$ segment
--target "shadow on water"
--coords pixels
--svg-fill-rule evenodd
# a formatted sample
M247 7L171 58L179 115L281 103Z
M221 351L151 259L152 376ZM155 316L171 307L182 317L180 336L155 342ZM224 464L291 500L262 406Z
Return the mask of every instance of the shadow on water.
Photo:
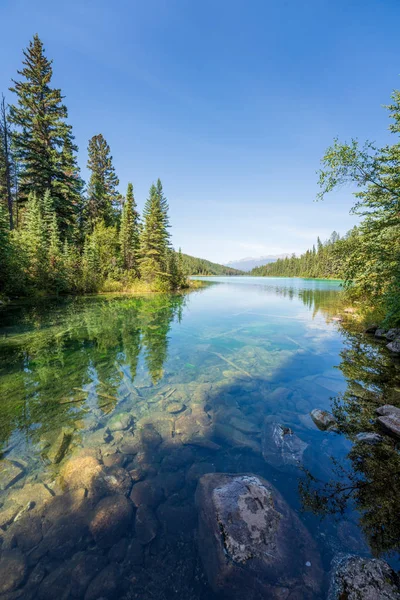
M317 431L308 415L318 400L326 408L333 392L322 384L320 374L326 367L325 359L294 340L284 342L295 347L279 362L264 363L266 376L247 374L247 361L268 360L268 353L243 354L240 363L229 355L230 364L224 363L220 353L228 348L226 340L214 335L215 352L209 352L208 343L193 338L193 345L203 353L200 365L188 363L191 355L186 345L173 351L179 367L172 367L169 359L171 324L181 319L185 299L179 296L140 298L74 301L41 310L35 308L5 322L0 343L2 402L0 430L8 472L0 474L0 519L3 566L0 593L8 591L7 598L83 598L93 600L100 598L212 600L215 596L207 584L197 550L197 514L193 499L198 479L207 472L254 473L272 482L296 512L301 512L302 502L314 510L300 516L316 540L326 572L336 551L369 553L358 520L373 552L378 524L385 527L385 550L395 550L398 506L383 489L384 481L394 477L390 459L381 470L383 456L368 473L354 437L360 431L374 430L373 415L377 393L396 394L397 376L384 351L373 349L355 334L348 334L340 365L349 387L335 409L341 434ZM265 461L261 449L263 427L273 421L291 428L309 447L303 456L306 473L295 467L276 468ZM330 456L334 455L348 476L371 479L370 492L350 497L337 508L322 498L337 482ZM308 308L323 312L335 298L306 290L291 296L300 298ZM366 447L369 453L390 452L394 458L395 444L385 438L383 445ZM338 525L333 517L339 508L345 516ZM382 510L373 511L377 496ZM324 522L318 517L324 508Z

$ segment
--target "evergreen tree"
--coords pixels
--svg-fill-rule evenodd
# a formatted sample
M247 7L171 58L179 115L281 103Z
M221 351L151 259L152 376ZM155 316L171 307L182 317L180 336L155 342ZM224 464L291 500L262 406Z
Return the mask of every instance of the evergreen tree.
M48 241L48 233L45 222L43 218L40 202L36 195L33 192L28 199L21 232L22 240L22 247L25 253L27 266L27 275L30 284L41 289L46 289L46 278L48 267L47 253Z
M15 160L11 145L12 137L4 95L3 94L0 106L0 201L7 207L9 218L10 229L14 229L14 193L16 169Z
M0 294L7 291L8 286L11 275L10 269L11 263L11 255L12 249L11 245L9 224L6 211L2 203L0 203Z
M123 206L121 221L119 239L123 269L131 271L136 277L139 273L139 267L138 263L139 255L139 227L139 214L136 209L136 203L134 199L132 183L128 183L127 193L125 202Z
M96 219L103 219L107 226L115 224L118 219L121 201L121 196L117 190L119 184L119 180L115 172L109 146L102 134L94 135L89 141L88 150L88 161L87 166L91 173L90 179L87 192L87 216L92 228Z
M82 186L76 161L77 148L73 142L72 128L66 121L68 115L60 89L50 87L53 73L52 62L46 58L41 40L36 34L24 53L23 69L17 73L22 76L22 81L13 81L14 85L10 90L17 95L17 104L10 107L10 120L17 128L14 134L14 142L20 169L19 196L22 201L26 201L30 193L34 193L39 201L43 199L46 190L51 190L59 226L64 233L73 226Z
M65 289L66 285L65 277L66 277L64 261L64 257L61 249L61 245L56 215L53 211L53 217L49 228L48 257L48 289L57 294Z
M153 283L157 283L161 285L169 285L168 260L169 241L170 237L168 230L169 225L168 214L168 203L163 193L161 181L158 179L156 187L153 183L150 189L148 198L145 204L143 215L143 227L140 239L140 250L141 254L140 267L141 276L147 281Z

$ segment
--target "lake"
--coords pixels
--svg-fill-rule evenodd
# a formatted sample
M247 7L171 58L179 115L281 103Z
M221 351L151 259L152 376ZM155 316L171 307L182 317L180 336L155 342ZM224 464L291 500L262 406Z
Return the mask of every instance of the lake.
M358 434L377 433L373 414L383 395L388 402L400 403L400 371L382 343L362 334L353 315L343 312L340 282L283 278L211 277L203 288L184 295L106 296L61 299L2 308L0 334L0 523L3 546L16 552L1 591L23 590L21 597L98 598L103 584L105 597L156 599L180 598L202 600L216 598L208 584L197 548L197 512L194 501L197 482L205 473L252 473L271 482L313 536L325 572L338 552L381 556L398 565L399 459L394 441L386 437L381 444L363 443ZM283 453L264 432L280 426L302 442L299 460ZM309 414L315 408L335 413L336 425L328 430L319 429ZM117 495L131 497L136 509L116 504L97 517L97 504ZM122 530L109 521L116 510L123 512Z

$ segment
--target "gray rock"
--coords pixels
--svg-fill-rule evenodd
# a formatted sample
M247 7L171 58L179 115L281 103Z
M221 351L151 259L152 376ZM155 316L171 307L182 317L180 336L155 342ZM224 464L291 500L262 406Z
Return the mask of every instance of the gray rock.
M385 405L378 407L375 412L379 415L381 416L385 416L394 414L395 415L400 416L400 408L394 406L389 404L385 404Z
M273 422L266 422L263 429L262 436L262 452L264 460L269 464L278 469L289 467L297 467L301 465L303 459L303 455L308 445L292 432L290 428L282 426L281 424Z
M356 556L339 556L333 563L331 581L329 589L328 600L400 600L399 578L386 562L376 559L369 559Z
M388 344L387 345L388 350L394 353L400 353L400 337L392 341Z
M158 529L158 522L156 517L152 509L148 506L142 505L137 509L136 513L135 526L136 534L138 539L141 544L145 545L149 543L156 537Z
M307 600L318 598L321 590L323 573L320 558L314 541L295 513L291 510L279 492L267 481L255 475L207 474L200 479L196 493L196 502L199 512L199 526L198 537L200 554L209 583L214 591L232 599L260 600L265 599L300 598Z
M390 414L386 416L382 416L378 417L377 421L381 426L384 430L386 432L393 435L398 438L400 438L400 415L396 414Z
M385 339L386 337L387 330L386 330L382 328L377 328L375 332L375 337L379 339Z
M63 427L47 453L47 456L51 463L58 464L62 460L67 452L72 440L73 434L73 429L69 428Z
M388 341L392 341L398 338L400 338L400 329L398 328L392 328L387 332L385 336Z
M384 438L380 435L376 433L370 432L363 432L356 435L355 438L358 442L364 443L370 445L375 445L382 442Z
M311 416L314 422L319 429L323 430L332 429L336 427L337 423L335 418L332 414L327 411L315 408L310 412Z
M0 490L2 491L10 487L18 481L24 474L24 469L19 465L7 459L0 460Z
M10 550L3 550L1 554L0 563L0 594L2 594L16 590L25 580L27 573L27 564L24 556L19 549L14 549Z
M131 502L123 495L114 495L102 499L96 506L91 520L89 524L90 531L99 546L105 548L110 547L116 543L131 527L133 512L133 507Z

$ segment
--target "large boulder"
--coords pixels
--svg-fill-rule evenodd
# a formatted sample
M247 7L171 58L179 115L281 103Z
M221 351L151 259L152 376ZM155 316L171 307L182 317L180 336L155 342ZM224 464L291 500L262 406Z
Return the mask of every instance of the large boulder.
M345 556L347 555L336 558L333 564L331 581L329 589L328 600L400 600L399 578L386 562L376 559L369 559L356 556Z
M0 594L3 594L7 592L11 592L19 587L25 580L27 573L27 565L26 560L22 553L17 549L10 550L2 550L0 558Z
M209 473L200 479L196 493L196 502L199 513L199 550L208 580L213 590L233 599L259 600L267 598L273 600L301 598L307 600L319 597L323 575L320 558L314 541L305 527L277 490L266 480L252 474L231 474Z
M297 467L301 465L303 460L303 455L308 445L295 435L291 429L275 422L265 422L262 434L262 452L264 460L269 464L277 469L284 469L290 467Z

